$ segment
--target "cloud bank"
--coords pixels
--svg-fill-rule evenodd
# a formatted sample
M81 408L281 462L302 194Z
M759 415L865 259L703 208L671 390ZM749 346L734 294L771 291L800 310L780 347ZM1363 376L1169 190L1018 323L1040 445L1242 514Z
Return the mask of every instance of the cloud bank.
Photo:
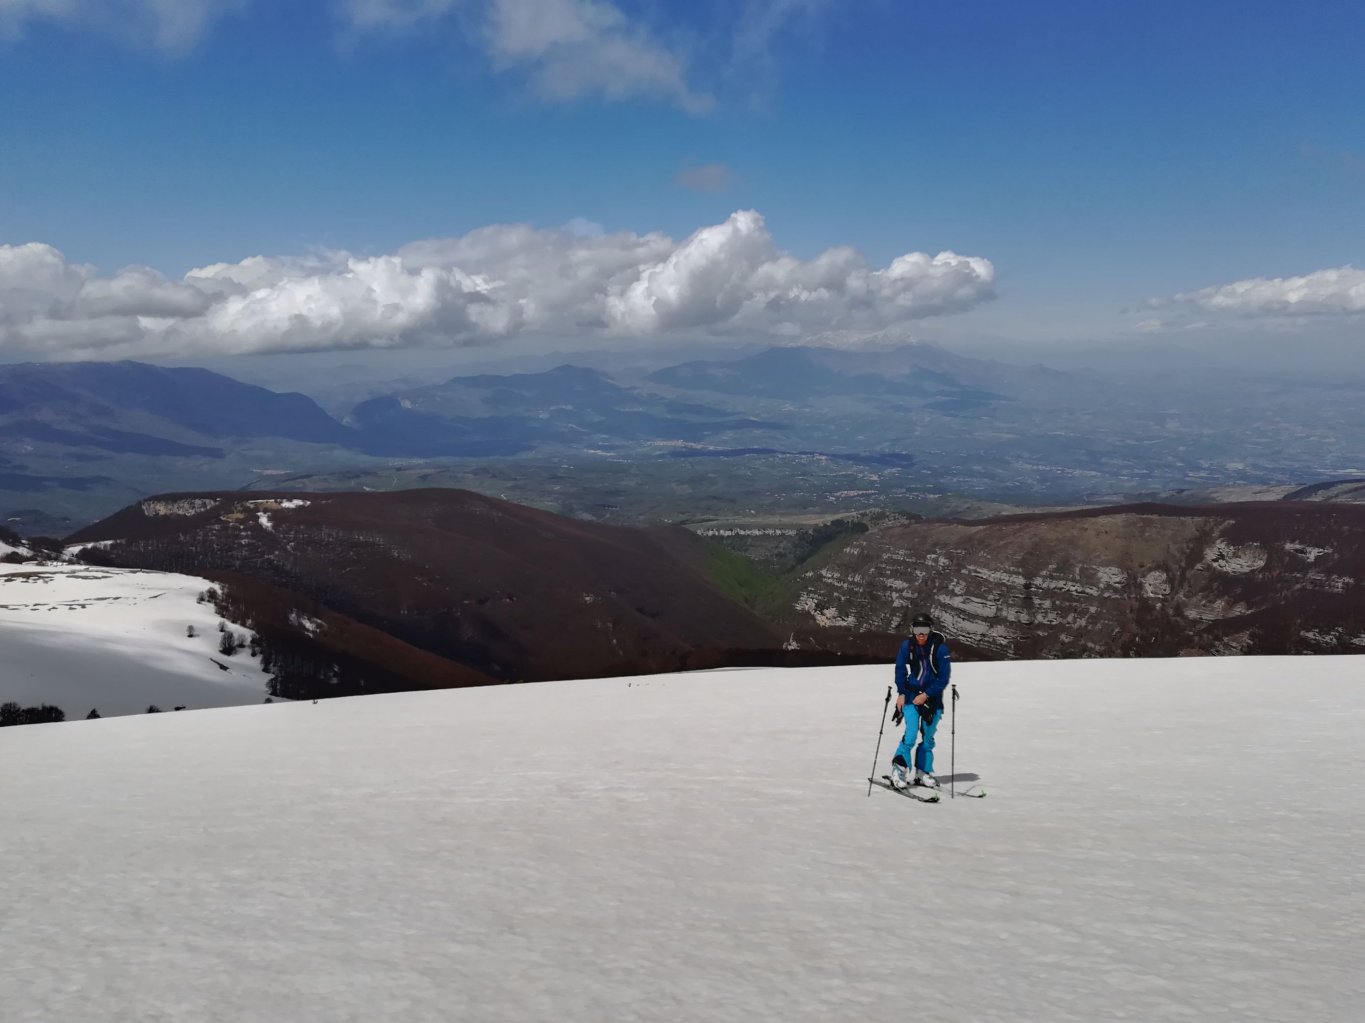
M1320 270L1301 276L1285 278L1255 278L1179 294L1170 299L1152 303L1156 305L1178 304L1212 312L1238 314L1251 317L1312 315L1316 316L1347 315L1365 312L1365 270L1345 266Z
M839 246L805 262L779 250L757 211L738 211L721 224L702 228L680 242L661 234L599 233L577 224L553 231L512 224L485 227L458 238L422 240L380 257L333 252L297 258L261 256L194 269L177 281L140 265L104 277L92 266L67 261L54 247L39 243L0 247L0 352L57 359L209 356L371 348L475 346L529 336L657 338L716 336L800 337L831 330L873 330L921 318L960 312L993 298L994 266L982 257L911 252L875 269L853 248Z

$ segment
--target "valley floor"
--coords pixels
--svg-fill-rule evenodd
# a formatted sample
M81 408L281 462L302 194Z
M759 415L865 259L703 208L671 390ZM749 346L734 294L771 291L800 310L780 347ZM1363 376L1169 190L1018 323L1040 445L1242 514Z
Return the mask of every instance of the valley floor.
M956 772L982 777L990 798L923 805L866 785L891 667L733 671L407 694L10 728L1 732L0 963L6 1021L454 1021L592 1020L823 1021L1351 1020L1365 1017L1365 898L1357 878L1365 811L1365 657L966 664L957 668ZM938 773L949 774L950 723L940 729ZM888 721L878 769L885 770L897 740Z

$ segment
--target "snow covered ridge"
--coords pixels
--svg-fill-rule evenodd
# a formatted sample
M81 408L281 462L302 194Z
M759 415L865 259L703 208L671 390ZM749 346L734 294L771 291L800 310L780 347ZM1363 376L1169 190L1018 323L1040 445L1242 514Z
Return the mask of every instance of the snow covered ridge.
M764 536L789 536L794 535L800 531L793 528L765 527L743 528L736 527L730 528L718 527L695 530L699 535L709 537Z
M213 498L184 498L176 499L155 498L142 500L138 505L145 516L152 518L175 516L196 516L226 505L228 512L240 505L264 511L277 510L290 510L309 506L311 502L304 499L266 499L239 501Z
M0 559L12 563L59 557L60 542L48 539L28 539L6 528L0 527Z
M15 555L26 558L33 556L33 552L27 547L21 544L11 544L0 537L0 558L10 555Z
M192 516L211 510L219 503L215 500L197 498L174 500L152 499L141 501L140 506L144 514L150 517L179 516Z
M0 564L0 703L13 701L25 706L45 704L60 706L68 718L83 717L93 708L103 716L142 713L152 704L162 709L216 707L260 703L267 697L268 675L247 648L225 653L227 635L236 643L249 641L249 630L222 619L202 595L214 585L203 578L152 571L100 568L68 563Z
M1158 1021L1342 1023L1362 1019L1365 895L1358 881L1358 822L1365 813L1365 656L961 664L954 739L940 729L937 773L986 784L990 798L923 804L867 787L890 665L639 677L405 694L9 729L0 738L0 802L22 839L0 843L6 902L0 945L7 1021L185 1020L233 1023L620 1021L741 1023ZM900 735L887 720L879 767Z

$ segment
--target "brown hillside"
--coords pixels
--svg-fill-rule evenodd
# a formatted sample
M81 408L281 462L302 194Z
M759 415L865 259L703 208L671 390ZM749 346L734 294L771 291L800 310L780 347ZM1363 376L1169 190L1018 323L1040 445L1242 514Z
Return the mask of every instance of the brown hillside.
M216 606L227 619L249 627L263 650L263 666L272 673L271 695L299 699L488 685L496 681L483 673L421 649L256 578L228 572L214 572L209 577L219 585Z
M586 523L462 491L442 489L385 493L267 494L219 493L170 495L145 500L69 538L69 542L117 540L104 554L115 563L202 574L231 572L270 584L419 648L501 680L562 678L609 674L620 664L673 663L698 650L778 649L782 638L765 622L715 589L681 551L701 541L681 529L647 530Z

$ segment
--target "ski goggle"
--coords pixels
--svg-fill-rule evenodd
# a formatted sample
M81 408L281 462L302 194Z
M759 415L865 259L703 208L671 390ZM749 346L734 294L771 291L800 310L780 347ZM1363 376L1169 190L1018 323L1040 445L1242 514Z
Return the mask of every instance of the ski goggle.
M921 625L913 627L913 630L916 635L929 635L931 627Z

